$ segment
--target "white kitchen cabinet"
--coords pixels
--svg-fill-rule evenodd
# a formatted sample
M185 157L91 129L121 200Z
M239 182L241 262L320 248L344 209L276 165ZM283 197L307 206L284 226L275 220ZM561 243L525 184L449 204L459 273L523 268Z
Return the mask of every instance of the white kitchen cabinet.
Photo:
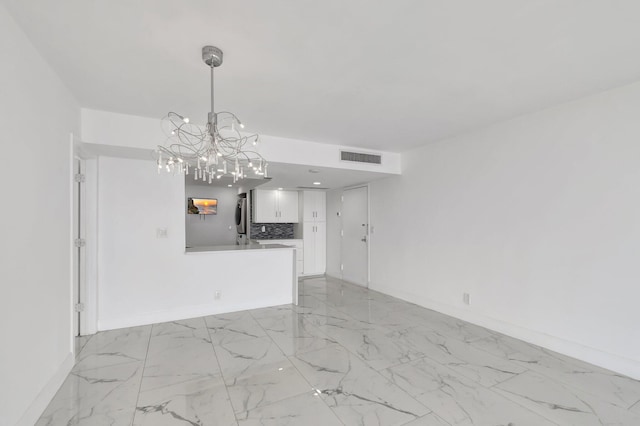
M274 191L277 193L279 217L279 222L288 223L299 223L299 196L298 191Z
M298 191L262 190L254 190L253 201L253 223L299 223Z
M303 220L306 222L326 222L326 193L323 191L302 191L303 205Z
M326 265L326 222L304 222L303 227L304 255L303 270L305 275L317 275L325 273Z

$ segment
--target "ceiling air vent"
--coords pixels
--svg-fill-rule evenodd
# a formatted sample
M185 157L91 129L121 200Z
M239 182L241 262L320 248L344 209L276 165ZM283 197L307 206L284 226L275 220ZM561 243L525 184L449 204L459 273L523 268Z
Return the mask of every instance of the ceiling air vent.
M353 152L347 151L340 151L342 161L347 161L363 163L374 164L381 164L381 155L364 153Z

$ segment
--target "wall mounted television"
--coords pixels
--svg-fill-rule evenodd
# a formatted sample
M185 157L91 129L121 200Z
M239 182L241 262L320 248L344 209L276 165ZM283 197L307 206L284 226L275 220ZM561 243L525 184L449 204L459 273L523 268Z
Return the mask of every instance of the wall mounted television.
M187 203L187 214L206 215L217 215L217 210L218 200L209 198L193 198L189 197Z

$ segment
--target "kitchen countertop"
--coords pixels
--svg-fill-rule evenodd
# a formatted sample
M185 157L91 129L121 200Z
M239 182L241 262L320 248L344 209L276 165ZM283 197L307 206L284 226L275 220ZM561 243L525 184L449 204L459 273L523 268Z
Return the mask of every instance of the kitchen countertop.
M272 242L275 244L281 243L294 242L303 242L303 239L251 239L250 241L262 244L268 244Z
M250 243L252 244L236 245L224 245L214 246L192 247L187 247L184 252L188 254L191 253L216 252L241 251L263 250L282 249L293 249L293 247L281 244L264 244Z

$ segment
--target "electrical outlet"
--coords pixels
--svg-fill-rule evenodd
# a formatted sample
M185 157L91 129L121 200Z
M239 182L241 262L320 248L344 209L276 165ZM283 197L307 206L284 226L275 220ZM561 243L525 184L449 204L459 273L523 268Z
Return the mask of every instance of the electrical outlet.
M167 228L157 228L156 233L157 238L167 238Z
M470 297L469 293L463 293L463 300L464 304L469 305L470 303Z
M221 298L221 292L219 291L215 291L214 298L216 300L220 300Z

